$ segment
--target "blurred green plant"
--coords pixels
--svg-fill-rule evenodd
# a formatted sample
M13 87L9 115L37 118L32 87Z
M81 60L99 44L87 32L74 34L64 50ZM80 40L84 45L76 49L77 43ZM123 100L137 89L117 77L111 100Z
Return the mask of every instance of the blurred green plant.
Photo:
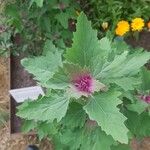
M70 46L72 37L72 33L75 29L75 20L78 15L77 16L76 10L79 10L80 8L77 2L73 0L50 0L52 1L46 0L32 0L28 1L20 0L16 0L16 1L12 3L8 3L6 7L5 8L5 13L7 17L7 24L11 29L11 38L13 45L10 52L14 52L16 54L26 51L28 53L34 55L38 55L42 53L42 49L44 42L48 39L54 42L57 47L65 48L66 46Z

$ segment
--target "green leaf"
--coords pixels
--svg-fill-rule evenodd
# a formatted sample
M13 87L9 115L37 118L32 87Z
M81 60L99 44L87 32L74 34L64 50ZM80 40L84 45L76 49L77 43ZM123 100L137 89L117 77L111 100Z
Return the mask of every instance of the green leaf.
M150 127L149 129L150 121L150 117L148 113L149 112L143 112L142 114L138 115L138 114L134 112L129 111L125 113L127 114L126 115L128 119L127 118L126 124L130 131L134 136L138 138L142 138L148 136L150 136Z
M110 83L114 83L119 86L126 91L130 90L134 90L136 86L140 84L141 82L140 83L139 78L129 77L124 77L120 78L117 78L109 79L105 82Z
M150 72L147 68L143 67L141 71L142 79L142 90L147 91L145 90L150 90Z
M42 55L46 56L49 52L53 52L54 54L55 51L59 51L58 50L52 42L51 40L46 40L44 44L43 52Z
M112 42L112 47L115 53L118 54L123 53L125 51L129 50L130 47L129 46L124 40L120 40L114 39L113 44Z
M98 128L97 129L93 129L95 130L89 132L88 130L85 132L82 138L82 143L80 144L82 144L80 149L83 150L111 150L110 147L114 142L113 138L112 137L105 134L106 133L100 130L102 129Z
M146 109L149 105L145 102L141 100L136 100L136 102L132 104L127 105L128 110L129 110L139 113L137 114L141 114L143 111L147 110Z
M31 58L27 58L23 59L21 63L22 63L22 64L28 72L34 75L36 80L37 80L42 84L44 85L45 82L49 80L58 69L59 66L63 66L62 65L61 53L57 51L53 53L52 52L48 52L46 56L42 56Z
M71 18L70 14L66 12L62 12L58 14L57 13L56 18L65 29L69 28L68 27L68 22L69 18Z
M35 2L36 3L38 7L43 7L43 4L44 0L31 0L30 2L30 6Z
M25 132L26 133L32 130L36 127L37 127L37 123L35 121L31 120L25 120L23 123L22 127L21 128L22 132Z
M55 147L59 146L58 150L61 148L63 150L67 150L65 149L72 150L79 150L77 149L84 150L111 150L110 147L113 143L114 145L114 141L112 137L105 134L105 132L101 131L101 129L100 128L96 128L90 131L86 127L78 129L72 130L71 130L68 128L67 127L64 131L63 129L63 134L59 134L57 137L57 141L55 138Z
M39 123L38 122L37 130L38 136L41 141L44 137L49 136L55 135L58 131L58 130L54 123L50 123L43 122Z
M131 150L130 146L128 145L122 144L120 144L116 146L112 146L111 150Z
M51 79L46 82L46 86L47 88L58 89L67 89L65 88L69 87L70 83L69 84L71 77L72 76L76 74L80 74L83 69L81 69L81 67L77 65L66 63L64 63L63 66L63 68L59 68L57 72L55 73Z
M90 66L91 62L91 60L94 60L97 55L100 55L102 59L109 50L110 46L105 44L109 44L109 43L108 39L104 38L99 41L97 37L97 33L96 31L92 29L90 20L88 22L86 15L83 13L81 13L77 21L76 31L73 35L73 44L71 48L67 49L65 56L66 60L75 64L79 64L81 67ZM99 61L101 61L100 58ZM102 45L102 49L101 47Z
M120 113L118 108L116 107L122 102L117 98L119 97L121 93L116 91L115 91L112 90L105 93L101 93L91 97L89 103L85 106L84 107L85 110L89 116L91 120L93 120L97 121L98 125L101 126L102 130L104 130L108 135L110 134L114 139L119 141L123 143L127 143L128 141L128 139L127 134L128 130L124 124L124 122L126 119L127 118Z
M126 51L120 55L116 56L112 62L106 63L101 71L97 77L100 78L114 78L125 77L132 76L136 74L140 71L140 69L150 58L150 53L146 52L138 52L134 54L128 56L128 52Z
M69 85L69 78L64 69L63 68L59 68L58 72L55 73L51 79L47 81L45 85L47 88L58 89L66 89Z
M80 127L80 128L84 126L86 119L87 116L85 112L82 107L83 106L77 103L74 102L70 104L69 107L69 108L66 115L62 120L63 125L68 127L69 128L73 128Z
M18 116L25 119L29 120L42 121L46 121L53 122L56 118L58 122L65 116L68 107L69 101L68 97L55 95L54 96L48 97L44 97L40 98L37 100L29 102L18 107L19 111L17 113Z
M97 130L95 134L96 134L96 139L94 140L95 142L93 147L92 150L111 150L110 147L114 142L113 138L110 136L108 136L104 133L106 132L102 132L99 128L99 130Z

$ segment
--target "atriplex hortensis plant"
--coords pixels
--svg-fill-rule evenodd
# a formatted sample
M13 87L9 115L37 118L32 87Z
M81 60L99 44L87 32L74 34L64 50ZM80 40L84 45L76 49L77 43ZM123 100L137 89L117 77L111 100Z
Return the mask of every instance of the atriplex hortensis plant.
M41 138L48 136L49 137L53 138L55 149L67 150L105 150L129 148L128 144L130 139L135 136L139 137L144 136L150 133L147 127L149 118L149 113L145 111L148 104L138 98L138 93L135 97L130 93L134 93L135 89L139 87L140 81L140 69L150 58L150 53L138 50L134 53L131 53L128 47L122 47L118 50L119 45L112 43L106 38L99 40L97 38L97 32L91 28L91 24L83 13L81 13L77 21L76 31L74 34L72 47L67 49L64 53L51 44L50 51L44 52L43 56L32 58L27 58L22 61L22 63L26 70L33 74L40 85L47 88L48 93L44 96L40 96L36 101L27 101L17 108L19 109L17 115L26 120L24 127L25 130L35 129ZM140 115L132 111L132 105L135 101L139 101L139 103L145 103L144 108ZM142 117L145 119L145 127L140 129L142 132L137 132ZM133 122L135 118L137 123Z

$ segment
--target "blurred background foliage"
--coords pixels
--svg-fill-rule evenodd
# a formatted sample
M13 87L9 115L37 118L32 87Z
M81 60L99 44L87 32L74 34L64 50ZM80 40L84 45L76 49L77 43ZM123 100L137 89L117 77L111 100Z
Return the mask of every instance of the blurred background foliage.
M0 10L1 14L0 27L0 44L1 42L0 50L0 54L5 54L10 50L12 54L18 55L23 52L32 55L42 55L42 50L47 40L51 40L56 46L63 49L70 46L72 42L72 32L75 31L75 27L76 19L81 11L84 11L92 22L93 27L98 30L98 37L100 38L106 35L109 36L114 37L114 32L116 25L118 21L123 19L129 21L135 17L142 17L145 21L149 21L150 17L150 0L123 0L125 1L119 0L28 0L30 1L22 0L8 0L6 1L1 1L1 6Z

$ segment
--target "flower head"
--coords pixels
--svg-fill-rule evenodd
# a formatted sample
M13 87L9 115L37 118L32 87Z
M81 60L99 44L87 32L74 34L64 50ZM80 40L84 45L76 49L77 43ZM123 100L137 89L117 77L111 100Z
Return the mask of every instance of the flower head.
M147 103L149 103L150 105L150 95L143 95L142 94L141 99Z
M121 20L123 21L119 21L117 25L117 27L115 31L116 35L122 36L127 33L130 29L129 23L127 21Z
M133 18L131 25L132 31L141 31L143 29L144 25L144 20L141 18L135 18L134 20Z
M88 72L81 72L79 73L74 75L71 80L71 87L69 91L70 92L74 95L74 97L78 98L82 96L88 97L90 95L97 91L97 92L101 90L105 90L106 88L106 86L100 82L94 79L90 73Z
M78 78L74 80L73 83L76 88L80 91L82 92L86 92L90 94L91 93L93 92L92 85L93 84L92 77L88 74L84 74L86 75L82 75L78 77L76 77Z

